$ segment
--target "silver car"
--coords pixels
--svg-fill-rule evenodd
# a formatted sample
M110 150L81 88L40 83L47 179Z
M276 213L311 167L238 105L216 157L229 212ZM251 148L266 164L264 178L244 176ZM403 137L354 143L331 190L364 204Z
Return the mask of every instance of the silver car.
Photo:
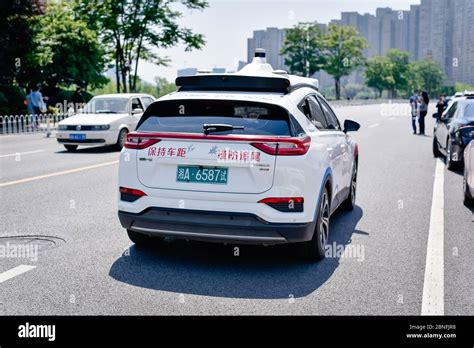
M469 127L464 127L459 130L460 135L467 144L464 151L464 178L463 182L464 194L464 204L471 207L474 206L474 139L474 126L467 126Z

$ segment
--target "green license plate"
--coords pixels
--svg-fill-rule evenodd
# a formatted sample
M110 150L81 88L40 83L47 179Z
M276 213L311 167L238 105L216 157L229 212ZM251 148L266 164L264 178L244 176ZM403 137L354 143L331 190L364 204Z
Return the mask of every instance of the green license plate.
M220 184L227 184L228 172L228 168L220 167L214 167L192 166L178 166L177 173L177 181L180 182L197 183Z

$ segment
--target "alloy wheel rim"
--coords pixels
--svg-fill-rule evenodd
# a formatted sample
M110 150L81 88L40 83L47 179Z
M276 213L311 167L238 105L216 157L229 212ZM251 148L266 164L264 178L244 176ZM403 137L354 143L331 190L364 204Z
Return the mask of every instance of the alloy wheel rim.
M320 213L320 241L321 247L324 251L328 238L329 230L329 205L328 198L326 193L324 193L323 196Z

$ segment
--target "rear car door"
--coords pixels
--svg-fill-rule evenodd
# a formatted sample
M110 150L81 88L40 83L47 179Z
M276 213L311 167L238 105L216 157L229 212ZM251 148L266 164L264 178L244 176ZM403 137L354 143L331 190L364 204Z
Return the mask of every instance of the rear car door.
M190 191L257 194L268 191L273 185L276 157L272 152L279 140L291 137L292 127L288 111L276 105L245 101L225 100L188 100L157 101L148 108L138 126L137 132L153 138L159 142L142 149L138 148L137 161L137 172L140 183L151 188ZM218 130L205 134L203 125L222 125L239 127L239 129Z
M333 135L336 140L336 145L338 149L337 153L341 156L341 178L342 184L340 190L350 186L351 181L353 160L347 134L344 133L337 117L332 109L324 99L318 96L317 98L323 110L327 120L328 124L328 129L333 130Z
M438 127L436 131L436 137L441 147L442 148L446 150L447 142L449 134L449 125L452 120L453 120L457 110L458 106L458 102L455 102L443 115L438 125Z
M343 177L344 168L343 164L344 154L342 145L345 139L340 133L342 133L329 122L325 114L324 107L319 101L317 95L310 95L307 99L311 116L311 121L321 132L317 135L325 145L329 155L331 169L332 169L334 185L334 199L341 188L344 186Z

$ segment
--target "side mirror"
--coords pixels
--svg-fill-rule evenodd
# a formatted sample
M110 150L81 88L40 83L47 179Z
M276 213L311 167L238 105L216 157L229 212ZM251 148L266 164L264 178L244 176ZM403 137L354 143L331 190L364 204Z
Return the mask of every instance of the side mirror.
M459 131L460 135L464 138L467 138L474 139L474 126L467 126L469 127L464 127L459 129Z
M359 130L361 126L360 125L360 124L354 121L350 120L345 120L344 123L344 128L343 132L345 133L350 132L355 132Z
M144 112L145 111L141 108L136 108L132 110L132 114L134 115L136 114L140 114Z

